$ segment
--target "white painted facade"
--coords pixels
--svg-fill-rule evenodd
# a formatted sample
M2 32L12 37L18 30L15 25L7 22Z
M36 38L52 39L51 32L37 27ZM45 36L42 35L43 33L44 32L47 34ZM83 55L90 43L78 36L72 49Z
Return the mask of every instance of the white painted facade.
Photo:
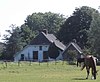
M61 56L62 52L61 54L62 50L63 50L67 47L64 45L59 41L58 40L53 34L47 34L49 33L42 31L44 32L42 32L37 36L30 42L30 45L28 45L25 47L20 51L14 55L14 61L24 60L22 61L26 60L39 61L43 62L41 61L44 61L46 59L50 59L51 60L50 56L49 58L48 55L48 50L50 45L53 44L57 47L59 48L59 52L60 52L59 56L56 58L57 60L62 59L62 54ZM51 55L53 55L52 53Z
M22 50L14 55L14 61L18 61L21 60L21 54L25 55L24 56L24 60L33 60L34 61L33 55L34 55L33 51L38 51L38 61L43 61L43 53L44 51L48 51L49 45L33 45L29 45L27 46ZM43 48L40 50L40 46Z
M30 60L35 61L33 56L34 55L33 51L38 51L38 59L36 61L40 61L41 63L44 59L43 58L43 53L44 51L48 51L49 45L29 45L27 46L22 50L14 55L14 61L17 62L20 60L21 60L21 55L23 54L24 55L24 59L22 60ZM62 55L61 54L62 54L60 50L58 51L60 52L59 56L55 59L57 60L61 60L62 59ZM40 50L40 48L38 47L42 46L42 50ZM50 59L52 58L48 57L49 60L52 60Z

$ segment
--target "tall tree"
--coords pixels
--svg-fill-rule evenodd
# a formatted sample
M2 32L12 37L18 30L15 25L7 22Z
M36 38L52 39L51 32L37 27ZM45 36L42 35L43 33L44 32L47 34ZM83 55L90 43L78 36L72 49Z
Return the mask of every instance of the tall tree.
M95 54L100 54L100 13L98 12L94 13L93 14L93 18L92 19L91 26L89 27L91 27L88 32L89 36L88 38L88 42L90 45L90 50L93 54L97 55Z
M21 41L20 32L21 31L20 28L15 26L16 25L13 25L9 26L13 29L11 30L5 30L9 33L9 37L8 35L5 35L6 44L5 42L6 46L4 47L6 47L4 51L3 56L5 59L13 59L13 55L17 52L22 49L22 45Z
M83 48L87 45L88 38L87 40L88 36L87 30L89 30L91 23L92 19L92 15L95 11L96 13L96 10L90 7L84 6L80 7L82 8L76 8L72 16L69 17L62 26L58 33L58 35L59 39L65 43L68 43L74 39L76 39L77 43Z
M63 24L65 20L64 16L59 14L48 12L44 13L33 13L33 14L28 16L25 21L25 25L26 25L32 30L36 32L36 31L44 29L47 29L49 33L51 33L56 34L58 30L59 30L61 25Z
M20 34L21 38L21 42L23 42L24 46L25 46L30 43L30 42L35 36L34 30L33 32L27 25L23 24L21 27L21 31Z

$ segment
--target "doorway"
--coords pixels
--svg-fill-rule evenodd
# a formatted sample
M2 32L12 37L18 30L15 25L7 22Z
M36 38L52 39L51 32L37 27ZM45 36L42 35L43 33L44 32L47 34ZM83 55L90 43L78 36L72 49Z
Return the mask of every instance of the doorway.
M46 60L47 62L48 58L48 51L43 51L43 60L45 61Z
M33 51L33 58L34 60L38 60L38 51Z

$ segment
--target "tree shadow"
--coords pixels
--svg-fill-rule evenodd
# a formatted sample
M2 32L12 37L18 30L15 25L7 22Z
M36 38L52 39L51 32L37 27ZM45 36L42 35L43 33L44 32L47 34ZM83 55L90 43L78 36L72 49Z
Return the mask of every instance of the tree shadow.
M74 78L71 80L86 80L86 78Z

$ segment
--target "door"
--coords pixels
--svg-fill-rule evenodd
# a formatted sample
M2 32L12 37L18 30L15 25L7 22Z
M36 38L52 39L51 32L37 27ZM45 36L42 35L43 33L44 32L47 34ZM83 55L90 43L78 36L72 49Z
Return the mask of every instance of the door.
M38 60L38 51L33 51L33 58L34 60Z
M43 51L43 60L45 61L46 60L47 62L48 58L48 51Z

